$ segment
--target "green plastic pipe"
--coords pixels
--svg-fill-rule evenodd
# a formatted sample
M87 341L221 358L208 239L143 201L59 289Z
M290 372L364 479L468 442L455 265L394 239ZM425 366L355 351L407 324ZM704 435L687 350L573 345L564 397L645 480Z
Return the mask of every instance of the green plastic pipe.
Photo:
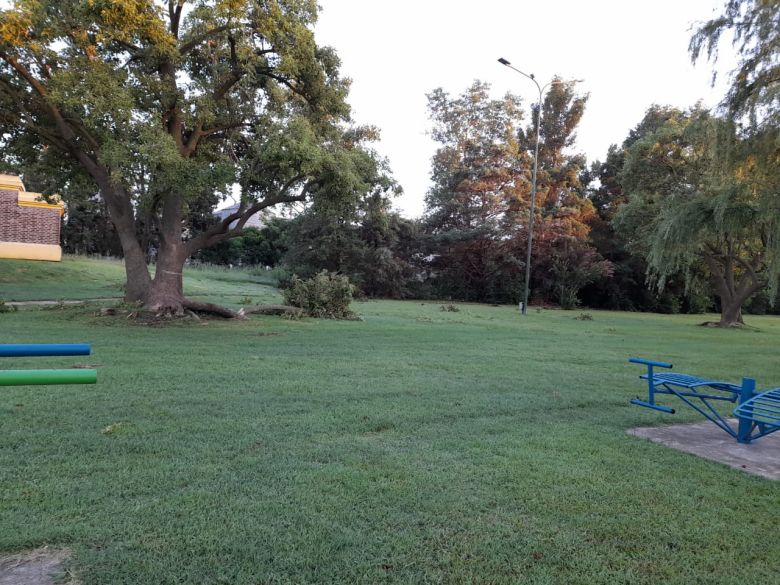
M77 369L39 370L0 370L0 386L41 385L80 384L95 384L97 380L97 372L93 369Z

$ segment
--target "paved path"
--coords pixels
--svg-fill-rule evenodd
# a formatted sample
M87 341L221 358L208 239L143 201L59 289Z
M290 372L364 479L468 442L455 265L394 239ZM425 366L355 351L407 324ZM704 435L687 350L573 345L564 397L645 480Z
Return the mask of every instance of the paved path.
M106 298L94 298L74 300L43 300L21 301L6 301L5 306L48 306L64 304L65 305L77 305L92 302L121 301L122 297L108 297Z

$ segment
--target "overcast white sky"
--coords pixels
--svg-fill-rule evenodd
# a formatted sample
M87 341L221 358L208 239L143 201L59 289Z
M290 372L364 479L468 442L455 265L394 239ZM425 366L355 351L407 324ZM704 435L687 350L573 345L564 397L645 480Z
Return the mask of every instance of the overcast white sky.
M452 0L319 0L322 9L316 31L318 44L334 46L342 60L342 74L353 79L350 101L356 123L378 125L383 136L377 150L389 159L394 175L406 192L394 203L408 218L421 215L429 182L430 159L436 146L425 133L429 128L425 94L440 86L455 96L478 78L491 84L497 96L509 91L521 95L529 105L538 95L534 83L496 62L502 56L527 73L534 73L543 84L556 74L566 78L584 78L579 91L590 93L590 99L578 132L578 151L586 153L588 160L603 159L610 144L621 143L652 103L688 107L700 100L711 106L717 105L725 91L722 83L710 88L712 66L701 60L694 68L687 52L691 25L722 13L723 0ZM734 62L725 61L718 69L728 71Z

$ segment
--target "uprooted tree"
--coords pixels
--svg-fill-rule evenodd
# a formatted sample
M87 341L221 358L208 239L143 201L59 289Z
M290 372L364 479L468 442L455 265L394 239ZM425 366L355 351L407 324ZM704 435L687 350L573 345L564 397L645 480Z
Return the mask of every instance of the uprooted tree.
M156 311L182 312L186 308L205 308L183 296L182 273L186 259L199 250L239 234L252 214L274 205L307 202L324 206L350 205L369 192L392 188L392 181L365 142L376 138L373 129L351 127L346 99L348 82L339 76L339 61L332 49L316 46L312 31L318 10L315 0L16 0L8 10L0 11L0 143L3 161L39 176L57 177L58 184L49 185L67 197L71 185L80 192L91 183L103 201L121 242L126 268L126 299ZM224 196L240 186L240 208L219 222L203 221ZM154 275L147 264L149 233L157 243Z

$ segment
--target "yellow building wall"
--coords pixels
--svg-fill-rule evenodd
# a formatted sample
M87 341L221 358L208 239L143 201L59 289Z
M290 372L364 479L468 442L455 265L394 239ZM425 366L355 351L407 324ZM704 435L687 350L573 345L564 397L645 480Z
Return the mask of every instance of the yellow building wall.
M0 259L19 259L53 261L61 261L62 253L60 246L51 244L44 244L17 242L8 242L0 241ZM27 192L19 176L0 174L0 190L17 191L17 204L21 207L26 207L50 209L57 213L60 217L64 215L64 205L56 195L52 199L53 203L47 203L39 193Z
M21 259L32 260L55 261L60 261L62 257L61 247L56 245L8 242L0 242L0 259Z
M0 174L0 189L14 190L21 191L25 191L25 188L19 176L12 175Z
M56 203L48 203L43 200L43 197L41 193L25 192L19 191L17 195L17 199L19 207L33 207L54 209L58 210L60 216L64 216L64 204L60 201L58 196L53 196L52 199ZM0 188L2 188L1 183Z

